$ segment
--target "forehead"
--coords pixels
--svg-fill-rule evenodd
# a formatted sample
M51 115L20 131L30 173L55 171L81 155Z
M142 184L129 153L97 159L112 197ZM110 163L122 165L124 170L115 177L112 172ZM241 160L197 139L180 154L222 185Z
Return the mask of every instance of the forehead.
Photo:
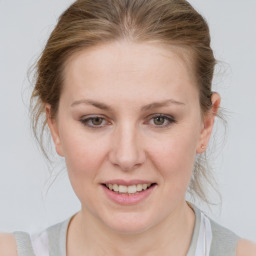
M65 65L63 91L68 93L69 97L72 98L85 94L91 96L100 95L102 96L111 92L116 99L117 93L119 96L134 97L134 92L137 92L137 97L141 92L146 97L156 96L162 98L167 92L180 97L183 92L183 97L192 92L197 93L196 85L191 65L191 58L187 50L176 47L168 47L160 44L152 43L135 43L124 41L118 41L89 48L76 53L69 58Z

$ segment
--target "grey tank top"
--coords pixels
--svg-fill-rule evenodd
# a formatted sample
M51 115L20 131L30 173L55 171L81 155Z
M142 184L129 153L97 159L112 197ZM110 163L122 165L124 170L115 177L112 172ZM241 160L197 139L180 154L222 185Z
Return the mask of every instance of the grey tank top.
M216 223L208 217L194 205L190 204L195 213L196 219L192 238L189 250L187 256L236 256L236 250L237 244L240 238L232 232ZM66 256L66 238L68 226L73 216L64 221L53 226L40 233L31 235L27 233L18 231L13 233L16 240L18 256Z

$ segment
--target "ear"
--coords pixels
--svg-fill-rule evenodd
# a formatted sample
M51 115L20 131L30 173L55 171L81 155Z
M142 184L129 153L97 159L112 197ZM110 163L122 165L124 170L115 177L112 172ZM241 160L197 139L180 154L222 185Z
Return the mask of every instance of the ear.
M200 137L198 143L196 151L197 154L203 153L206 149L208 145L212 131L215 119L216 116L219 108L221 99L219 94L217 93L213 93L211 97L212 106L210 110L204 115L203 120L202 129L200 133Z
M51 110L51 106L48 104L46 104L45 108L47 120L47 123L50 130L53 141L55 145L56 152L61 156L65 156L64 155L62 147L61 140L59 135L59 131L56 119L52 117Z

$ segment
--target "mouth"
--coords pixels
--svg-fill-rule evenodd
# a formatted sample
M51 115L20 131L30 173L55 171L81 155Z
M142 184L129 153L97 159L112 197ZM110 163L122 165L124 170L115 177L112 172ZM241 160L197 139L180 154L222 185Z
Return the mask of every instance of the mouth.
M117 194L126 195L135 195L147 190L148 190L157 185L156 183L143 183L145 184L140 184L125 186L127 185L109 184L101 184L104 186L109 190L112 191Z

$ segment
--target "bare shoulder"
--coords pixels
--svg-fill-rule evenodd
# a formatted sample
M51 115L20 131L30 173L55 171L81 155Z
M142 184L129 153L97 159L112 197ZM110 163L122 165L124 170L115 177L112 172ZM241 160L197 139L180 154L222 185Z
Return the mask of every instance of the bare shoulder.
M250 241L244 239L240 239L237 246L237 256L256 256L256 244Z
M6 233L0 233L0 255L3 256L17 256L16 242L14 236L12 234Z

